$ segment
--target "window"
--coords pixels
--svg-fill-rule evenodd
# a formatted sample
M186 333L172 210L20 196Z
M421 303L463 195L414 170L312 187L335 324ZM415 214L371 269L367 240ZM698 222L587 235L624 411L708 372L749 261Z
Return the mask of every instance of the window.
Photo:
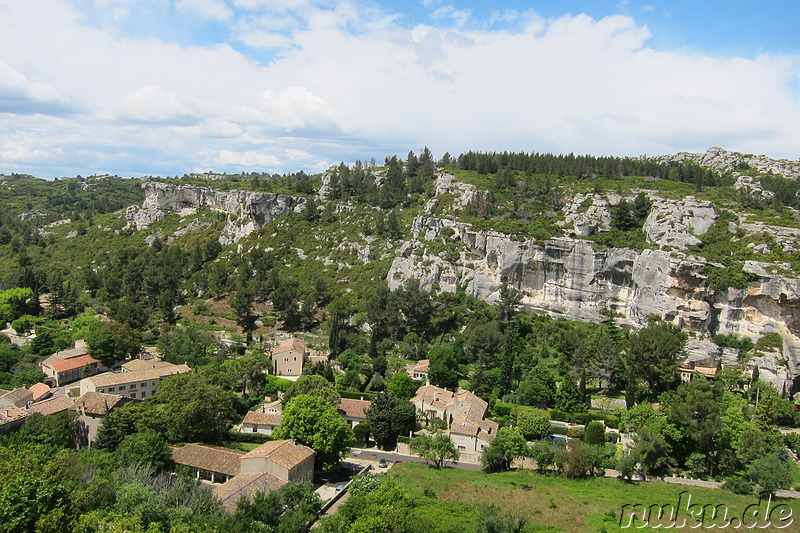
M132 383L131 385L130 383L130 389L135 389L137 388L137 384L136 383Z
M131 394L130 392L130 397L135 399L136 397L137 399L137 394L136 392L132 392Z
M119 385L119 390L122 391L126 389L126 386L125 385L121 385L120 387Z
M252 429L252 432L255 433L257 432L257 427L254 426Z
M108 392L114 392L115 390L115 388L114 387L110 387L108 390Z
M146 396L146 392L142 391L141 394L141 398L145 398Z

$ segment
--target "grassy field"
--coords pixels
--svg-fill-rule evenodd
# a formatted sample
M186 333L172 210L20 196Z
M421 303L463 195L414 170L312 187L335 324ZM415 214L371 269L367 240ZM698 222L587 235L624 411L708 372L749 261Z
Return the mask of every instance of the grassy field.
M572 480L555 475L541 475L525 470L493 474L453 469L436 470L426 465L409 463L396 465L391 472L398 484L420 501L414 512L420 518L435 524L438 530L473 532L481 514L481 506L487 504L498 506L503 512L520 515L541 526L530 531L559 531L572 532L623 531L619 526L622 507L626 504L654 505L677 504L682 491L689 491L682 496L679 519L687 518L686 530L694 523L686 511L686 498L691 494L691 503L728 506L728 518L741 517L746 508L758 502L757 496L739 496L726 490L684 486L660 482L630 483L615 479L599 478ZM777 499L772 502L772 509L778 504L787 504L781 509L798 518L783 531L800 531L800 501ZM704 523L708 525L712 523L709 516Z

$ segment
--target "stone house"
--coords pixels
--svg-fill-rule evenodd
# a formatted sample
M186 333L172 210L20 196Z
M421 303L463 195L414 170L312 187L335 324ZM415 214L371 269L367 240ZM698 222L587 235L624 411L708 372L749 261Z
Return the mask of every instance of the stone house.
M172 449L174 462L194 469L197 477L221 484L213 487L213 493L221 502L225 511L234 512L237 503L242 497L251 498L255 492L267 492L278 489L288 482L300 482L313 481L315 451L310 448L295 443L291 440L269 441L246 453L241 451L196 444L190 444Z
M454 393L431 385L427 385L419 388L415 397L411 400L420 415L428 419L435 417L441 419L449 429L449 434L454 444L461 452L472 453L479 453L482 448L489 445L494 439L499 426L495 421L484 418L489 404L470 391L459 389Z
M57 352L43 360L40 364L40 369L48 377L44 380L52 386L60 386L80 380L86 371L89 375L96 374L104 369L100 362L89 355L87 346L85 341L81 339L76 341L73 348Z
M9 391L0 390L0 406L13 406L23 408L33 401L33 394L29 389L23 388L17 388Z
M280 401L275 401L268 404L264 404L258 409L254 411L249 411L244 418L239 430L242 433L256 433L266 435L271 435L273 430L279 425L282 419L282 407Z
M366 409L368 409L371 404L369 401L344 398L341 398L338 406L338 411L341 417L353 428L358 424L362 422L366 422Z
M4 434L13 431L23 424L25 419L29 416L28 412L18 407L11 405L13 406L0 407L0 434Z
M159 383L165 378L171 375L186 373L191 370L186 364L174 365L170 363L165 364L169 366L162 366L141 370L117 372L110 372L82 379L80 383L80 392L81 396L89 392L95 392L117 394L134 399L143 399L153 396L157 390Z
M293 337L284 341L272 351L272 358L275 376L300 376L305 362L310 355L304 340Z

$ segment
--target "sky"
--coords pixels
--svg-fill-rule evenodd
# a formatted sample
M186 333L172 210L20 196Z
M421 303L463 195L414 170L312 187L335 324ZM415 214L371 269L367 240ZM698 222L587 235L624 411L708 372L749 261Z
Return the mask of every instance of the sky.
M195 172L319 172L336 163L406 154L428 146L436 157L468 151L516 151L631 156L704 151L710 146L795 160L800 157L800 2L736 0L585 0L581 1L313 0L0 0L0 173L28 173L43 178L110 173L122 176L173 175Z

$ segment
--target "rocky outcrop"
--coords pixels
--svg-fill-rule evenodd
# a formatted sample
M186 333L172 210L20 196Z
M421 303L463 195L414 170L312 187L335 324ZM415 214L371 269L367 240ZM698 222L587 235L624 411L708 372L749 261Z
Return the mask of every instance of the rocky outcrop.
M708 332L742 335L756 339L768 331L779 331L794 344L800 341L800 280L789 279L769 271L774 265L748 264L747 271L759 278L746 289L711 290L706 285L706 261L678 251L654 250L636 251L624 248L598 249L589 241L566 237L553 239L542 244L493 231L475 230L467 223L420 215L412 226L414 240L404 243L386 278L392 291L409 278L419 279L422 288L453 292L460 288L481 299L491 302L498 301L500 289L505 282L522 292L522 303L528 310L570 319L597 322L602 320L601 310L608 308L624 316L623 323L642 328L652 314L679 325L701 338ZM458 261L445 252L434 255L427 252L432 242L461 243ZM796 372L800 352L789 348L785 354L788 366L785 379L789 381ZM697 340L688 356L698 358L702 352L722 353ZM698 215L698 230L705 231L713 218L710 213ZM683 220L686 228L692 224Z
M775 159L762 155L744 154L728 151L718 147L711 147L704 154L683 152L677 154L660 156L651 158L659 162L668 163L674 162L679 163L686 161L693 161L701 166L705 166L722 173L748 167L753 168L762 173L780 174L789 179L800 179L800 161L792 161L784 159Z
M697 236L705 233L718 218L712 202L700 201L690 196L680 200L653 198L653 205L643 227L648 243L684 250L702 242Z
M191 214L201 207L227 214L227 221L219 240L223 245L235 242L275 220L286 216L294 212L300 212L305 204L305 199L291 196L238 190L222 191L205 187L175 185L151 181L144 184L145 199L142 205L129 207L125 214L129 224L138 230L146 228L155 222L164 218L168 212L183 214Z
M451 174L444 172L438 172L436 178L436 197L443 195L448 194L453 196L453 209L464 209L475 197L477 193L477 188L473 185L462 182L458 180Z
M565 219L556 223L567 229L571 228L574 234L578 236L589 236L601 231L606 231L610 230L611 217L610 204L605 195L577 193L564 208Z

